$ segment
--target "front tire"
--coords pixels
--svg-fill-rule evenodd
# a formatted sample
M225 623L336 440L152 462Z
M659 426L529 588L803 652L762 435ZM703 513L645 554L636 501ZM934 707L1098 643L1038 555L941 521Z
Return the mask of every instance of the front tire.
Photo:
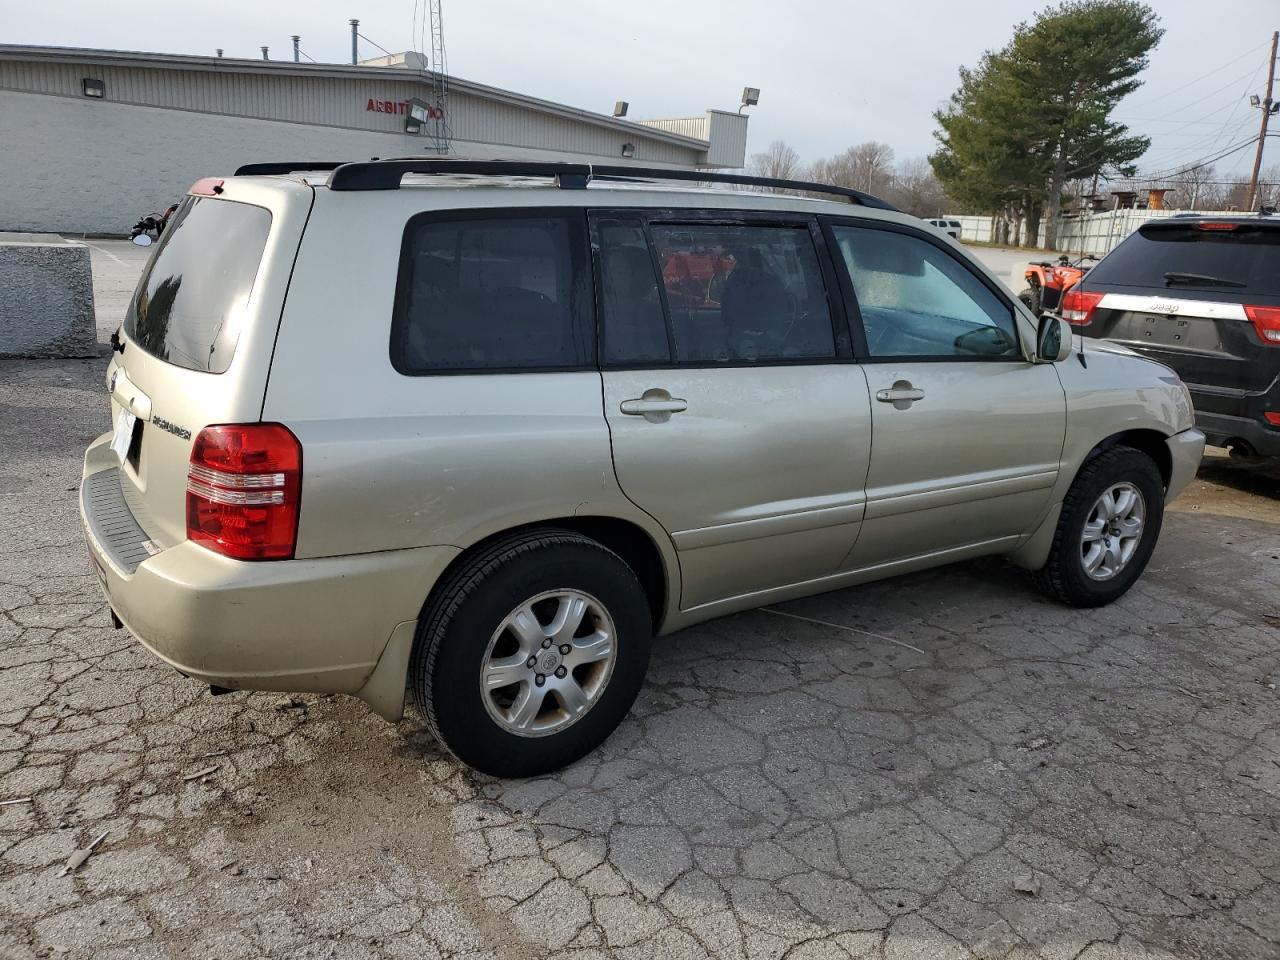
M525 777L550 772L577 760L601 744L620 723L637 696L647 669L653 625L645 594L633 571L619 556L596 541L567 530L543 529L502 537L462 563L441 586L420 623L410 664L410 683L416 703L433 734L457 759L482 772L501 777Z
M1046 593L1071 606L1086 608L1105 605L1121 597L1142 574L1151 556L1162 525L1164 494L1163 480L1155 463L1144 452L1118 445L1098 453L1084 464L1064 499L1048 561L1035 575L1038 584Z

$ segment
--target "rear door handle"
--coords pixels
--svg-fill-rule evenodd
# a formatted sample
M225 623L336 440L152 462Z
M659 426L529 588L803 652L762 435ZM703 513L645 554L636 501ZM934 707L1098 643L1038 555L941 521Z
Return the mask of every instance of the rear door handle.
M910 382L901 380L894 383L890 388L879 390L876 394L877 401L885 403L892 403L895 409L904 410L909 408L914 401L922 400L925 396L925 391L914 387Z
M672 414L687 410L687 401L679 398L661 397L646 397L625 400L620 403L620 410L624 415L641 416L651 422L663 422L669 419Z

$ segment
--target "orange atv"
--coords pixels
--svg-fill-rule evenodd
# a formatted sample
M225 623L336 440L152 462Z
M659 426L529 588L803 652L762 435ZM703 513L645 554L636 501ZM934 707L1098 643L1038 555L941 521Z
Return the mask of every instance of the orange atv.
M1065 253L1054 263L1047 261L1028 263L1024 276L1028 287L1019 294L1019 298L1038 316L1044 311L1051 311L1057 308L1064 292L1078 282L1090 268L1084 261L1098 261L1098 256L1084 255L1073 261Z

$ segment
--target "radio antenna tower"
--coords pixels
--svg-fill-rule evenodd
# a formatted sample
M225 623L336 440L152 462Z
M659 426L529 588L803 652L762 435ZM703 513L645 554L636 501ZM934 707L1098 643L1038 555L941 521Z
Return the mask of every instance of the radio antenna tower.
M451 133L448 106L448 70L442 18L442 0L427 0L431 44L429 65L431 72L431 103L436 109L430 128L433 145L438 153L447 154L450 150Z

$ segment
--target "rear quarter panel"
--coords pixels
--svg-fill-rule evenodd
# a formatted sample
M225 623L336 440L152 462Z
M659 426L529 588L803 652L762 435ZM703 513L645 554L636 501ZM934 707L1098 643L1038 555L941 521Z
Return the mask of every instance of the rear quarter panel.
M194 438L207 424L253 422L260 416L277 328L295 257L313 199L313 189L298 182L226 179L223 195L212 203L239 202L263 207L272 213L271 229L242 322L234 357L225 373L216 374L185 369L152 356L126 338L124 352L113 353L106 375L108 385L119 369L111 405L112 423L129 399L128 387L135 387L148 401L144 420L156 418L178 426L179 433L148 425L139 467L125 467L121 477L145 503L149 534L167 547L186 538L185 504L186 477Z

